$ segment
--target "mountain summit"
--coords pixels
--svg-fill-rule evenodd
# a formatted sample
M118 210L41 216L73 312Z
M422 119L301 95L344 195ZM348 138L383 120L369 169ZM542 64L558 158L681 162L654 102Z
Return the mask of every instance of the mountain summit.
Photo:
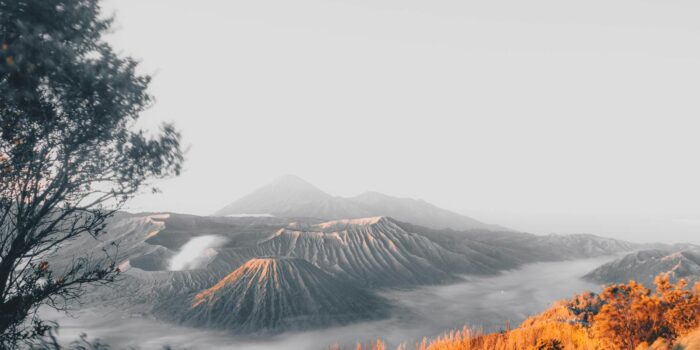
M325 219L336 219L346 217L359 217L368 216L365 211L353 204L348 202L342 198L332 196L324 192L302 179L291 174L277 179L268 185L258 189L223 208L215 213L216 216L259 214L268 214L281 217L309 217Z
M389 308L383 299L327 274L305 260L285 257L263 257L250 260L214 285L196 295L189 310L183 314L184 323L225 329L233 331L275 332L292 329L301 329L347 323L354 321L385 317Z
M388 216L401 221L436 229L443 229L448 228L456 230L484 229L501 231L506 230L502 227L486 224L472 218L443 209L422 200L407 198L398 198L375 192L367 192L352 198L336 197L326 193L297 176L287 175L241 198L216 212L215 216L266 214L281 217L309 217L327 220L348 219L381 216Z

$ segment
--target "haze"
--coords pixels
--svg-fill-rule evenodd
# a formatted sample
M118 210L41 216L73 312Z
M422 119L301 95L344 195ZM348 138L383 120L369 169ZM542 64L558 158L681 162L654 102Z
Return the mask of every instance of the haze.
M108 0L106 10L117 14L117 31L108 38L117 48L142 60L142 72L155 75L151 91L158 101L145 115L144 127L174 120L190 147L185 172L178 178L158 183L164 194L139 196L128 209L134 211L169 211L208 215L235 199L283 174L296 174L332 194L348 196L371 190L397 196L420 198L486 222L537 233L587 232L636 241L698 241L700 184L698 121L700 88L699 3L692 1L502 1L480 2L448 1L240 1Z
M365 342L381 337L394 346L402 342L413 344L425 336L436 337L451 329L461 329L465 324L488 332L503 329L507 321L515 325L551 305L552 301L570 296L587 289L597 291L599 287L578 277L614 257L607 257L561 262L537 263L496 276L484 277L469 277L462 283L443 286L426 286L409 290L382 292L383 296L397 303L397 309L392 317L386 320L363 322L339 327L301 332L291 332L263 339L237 337L225 332L213 330L187 328L143 318L133 318L126 322L122 319L114 320L120 315L97 308L84 308L77 313L78 317L72 317L51 311L47 311L49 315L60 320L62 327L59 336L61 340L74 340L83 332L102 340L117 348L136 346L144 350L161 349L167 344L200 349L229 349L233 346L238 350L291 350L326 349L333 344L351 345L358 341Z

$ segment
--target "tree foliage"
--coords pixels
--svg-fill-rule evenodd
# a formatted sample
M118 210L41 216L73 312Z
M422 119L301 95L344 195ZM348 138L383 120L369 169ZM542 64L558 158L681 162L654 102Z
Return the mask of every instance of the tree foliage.
M113 22L101 14L98 0L0 0L0 347L45 333L49 328L34 315L38 305L45 305L64 310L67 302L80 296L86 283L108 283L118 274L115 249L105 250L104 256L78 256L71 263L56 267L50 263L52 255L66 243L82 235L100 236L108 218L152 179L179 173L183 158L180 149L180 136L172 125L165 124L159 133L153 136L133 126L141 113L153 100L147 91L150 78L136 73L137 61L119 55L101 38Z
M684 279L672 284L668 275L660 275L655 280L656 288L653 292L637 282L607 286L600 294L585 292L569 300L557 302L549 309L524 321L517 329L497 333L485 334L467 328L457 331L452 331L434 340L423 339L415 348L421 350L561 350L565 349L588 350L660 350L681 349L683 344L697 342L700 337L700 282L691 290ZM697 335L681 342L680 348L671 345L694 330ZM358 345L358 350L371 348Z
M593 334L604 341L609 348L624 349L635 349L642 344L651 344L660 339L674 340L678 337L685 335L700 324L700 295L687 289L687 283L684 279L672 285L668 275L662 275L655 278L656 291L652 292L640 284L633 281L627 284L609 286L601 293L600 299L605 303L594 319Z

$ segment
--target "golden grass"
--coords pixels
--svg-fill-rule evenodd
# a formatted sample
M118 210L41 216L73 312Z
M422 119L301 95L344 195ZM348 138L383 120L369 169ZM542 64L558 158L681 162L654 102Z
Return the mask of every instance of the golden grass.
M694 350L700 350L700 283L692 289L687 288L687 283L682 280L675 284L671 284L669 276L663 275L656 278L656 291L652 291L634 281L624 284L607 286L601 294L585 292L569 300L558 301L545 311L524 321L518 328L498 333L487 334L467 328L451 331L435 339L425 339L413 347L418 350ZM379 339L366 345L357 343L355 350L387 350L386 344ZM406 345L400 345L397 350L407 350ZM331 348L340 350L339 345Z

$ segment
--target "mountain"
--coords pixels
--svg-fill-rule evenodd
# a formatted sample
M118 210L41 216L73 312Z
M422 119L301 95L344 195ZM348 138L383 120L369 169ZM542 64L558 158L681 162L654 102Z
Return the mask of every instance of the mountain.
M461 274L478 275L490 275L528 263L542 261L556 261L613 254L637 249L633 244L590 235L561 236L557 235L541 236L518 232L477 230L463 231L431 229L399 221L389 217L377 217L323 221L307 218L257 217L204 217L171 213L123 215L113 220L101 240L86 239L66 248L70 257L79 252L93 250L97 252L112 241L118 241L120 252L124 257L121 263L131 268L125 273L154 284L153 289L161 290L163 295L192 293L203 285L215 283L249 259L261 256L292 257L304 259L329 274L365 287L406 287L455 281ZM170 261L177 256L186 244L202 236L216 236L221 244L211 247L205 247L190 259L203 261L197 268L188 268L183 271L170 271Z
M305 181L295 176L289 175L280 178L272 183L253 192L228 205L214 214L218 216L261 214L268 214L280 217L306 217L333 220L380 216L389 216L398 220L437 229L450 228L457 230L482 229L497 230L506 230L501 227L483 223L471 218L440 208L421 200L393 197L374 192L368 192L355 197L347 198L331 196Z
M410 222L414 224L437 229L444 228L449 228L457 230L483 229L503 231L509 229L499 226L486 224L469 217L465 216L440 208L425 201L407 198L399 198L390 196L376 192L367 192L348 199L370 213L374 216L386 216L394 218L400 221Z
M547 252L552 256L552 260L556 260L593 257L610 255L622 252L632 251L638 247L638 245L630 242L598 236L590 234L571 234L567 235L555 234L548 234L550 235L538 236L526 243L526 246L543 252Z
M60 255L51 257L50 266L60 268L70 262L75 255L90 254L101 257L103 248L112 249L112 242L119 243L121 277L116 285L99 287L83 299L85 305L110 306L120 313L154 317L163 321L198 326L214 326L247 333L270 332L298 327L307 328L381 317L387 305L372 294L372 289L403 288L453 282L465 275L492 275L533 262L556 261L615 253L636 249L629 243L588 235L564 236L540 236L510 231L432 229L383 216L323 221L315 218L198 216L170 213L150 213L136 214L120 213L109 221L104 234L98 239L82 237L65 246ZM356 305L357 312L343 314L343 308L332 295L336 295ZM242 308L256 298L255 302L273 306L252 310ZM367 313L363 303L354 299L364 300L380 313ZM193 242L217 242L191 250ZM183 258L190 259L175 269L172 260ZM292 297L302 301L298 309L289 305ZM192 309L193 301L199 295L195 303L206 300Z
M388 315L388 304L381 298L357 288L322 271L310 263L302 259L279 257L253 258L209 288L197 294L179 316L182 323L202 327L224 328L234 332L274 332L293 329L306 329L315 327L349 323L354 321L380 318Z
M219 210L215 215L220 216L255 214L268 214L280 217L309 217L325 219L333 219L369 216L367 212L353 203L338 197L333 197L298 177L289 175L277 179L267 186L260 188Z
M190 215L170 214L159 224L160 230L148 234L140 233L136 235L143 240L142 248L135 249L129 260L132 267L151 271L167 269L168 261L190 240L204 235L221 237L226 243L209 251L206 264L200 268L217 280L249 259L262 256L297 257L308 261L327 273L365 287L406 287L455 281L461 274L490 275L531 262L562 260L606 255L633 250L634 246L628 243L589 235L560 236L556 235L543 236L507 231L470 231L436 230L401 222L389 217L332 220L324 222L315 219L268 217L199 217Z
M254 255L290 256L304 259L326 271L366 286L408 286L446 282L455 279L450 273L492 274L498 272L498 268L476 258L471 260L466 256L450 251L429 239L418 234L405 231L394 219L384 217L338 220L312 225L293 224L276 232L273 236L260 242L254 251Z
M641 248L638 244L587 234L557 235L559 234L541 235L511 231L499 231L479 230L459 231L448 229L437 230L406 223L398 223L405 230L426 237L451 251L471 257L475 251L491 258L490 266L497 266L501 269L513 268L526 263L549 261L558 261L603 256L632 251Z
M612 262L602 265L584 276L585 279L601 283L625 283L630 280L634 280L642 283L648 286L653 286L654 278L658 275L664 273L669 273L673 281L682 278L694 281L700 277L700 252L696 250L672 251L657 249L653 249L634 252Z

